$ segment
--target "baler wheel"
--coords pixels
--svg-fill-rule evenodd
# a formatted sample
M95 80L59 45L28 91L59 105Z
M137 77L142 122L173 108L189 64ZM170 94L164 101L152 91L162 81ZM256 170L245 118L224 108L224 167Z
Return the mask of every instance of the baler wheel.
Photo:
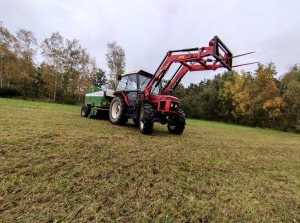
M88 117L89 113L90 115L91 107L88 105L83 105L81 109L81 116L84 117Z

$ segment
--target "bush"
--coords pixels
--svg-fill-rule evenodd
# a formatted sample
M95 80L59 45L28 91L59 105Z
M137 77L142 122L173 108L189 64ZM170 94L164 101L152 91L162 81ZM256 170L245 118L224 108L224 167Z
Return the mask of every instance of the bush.
M300 133L300 125L296 125L295 127L295 131L296 133Z
M65 94L62 99L62 103L64 104L68 104L73 105L77 104L78 100L78 95L74 94Z
M5 88L0 88L0 97L2 97L13 98L22 96L22 95L21 91L15 88L11 88L3 87Z

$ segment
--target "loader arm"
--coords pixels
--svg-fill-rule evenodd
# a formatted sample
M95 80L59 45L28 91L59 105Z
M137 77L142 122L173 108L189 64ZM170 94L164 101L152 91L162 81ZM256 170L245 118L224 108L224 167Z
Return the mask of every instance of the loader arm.
M232 54L222 41L216 35L209 43L209 47L193 48L169 51L168 52L153 76L149 82L144 89L144 95L146 100L149 100L150 96L152 93L151 91L161 83L163 78L170 67L174 63L180 63L179 67L162 91L162 94L165 95L171 89L175 89L187 72L190 71L215 70L219 68L225 68L231 71L232 65Z

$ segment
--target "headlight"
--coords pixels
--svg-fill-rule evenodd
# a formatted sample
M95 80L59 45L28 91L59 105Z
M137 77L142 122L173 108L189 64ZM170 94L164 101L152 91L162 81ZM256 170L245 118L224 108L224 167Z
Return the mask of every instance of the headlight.
M178 104L173 102L171 102L170 107L173 108L177 108L178 106Z

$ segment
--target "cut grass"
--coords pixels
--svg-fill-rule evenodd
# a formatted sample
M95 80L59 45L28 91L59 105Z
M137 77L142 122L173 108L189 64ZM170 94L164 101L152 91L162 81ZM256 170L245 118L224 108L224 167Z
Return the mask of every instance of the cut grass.
M86 119L79 116L80 107L0 98L0 222L86 222L90 221L105 222L300 222L300 136L296 134L197 120L188 120L185 131L182 136L169 135L166 126L155 124L153 136L144 136L130 123L126 126L111 125L107 120Z

